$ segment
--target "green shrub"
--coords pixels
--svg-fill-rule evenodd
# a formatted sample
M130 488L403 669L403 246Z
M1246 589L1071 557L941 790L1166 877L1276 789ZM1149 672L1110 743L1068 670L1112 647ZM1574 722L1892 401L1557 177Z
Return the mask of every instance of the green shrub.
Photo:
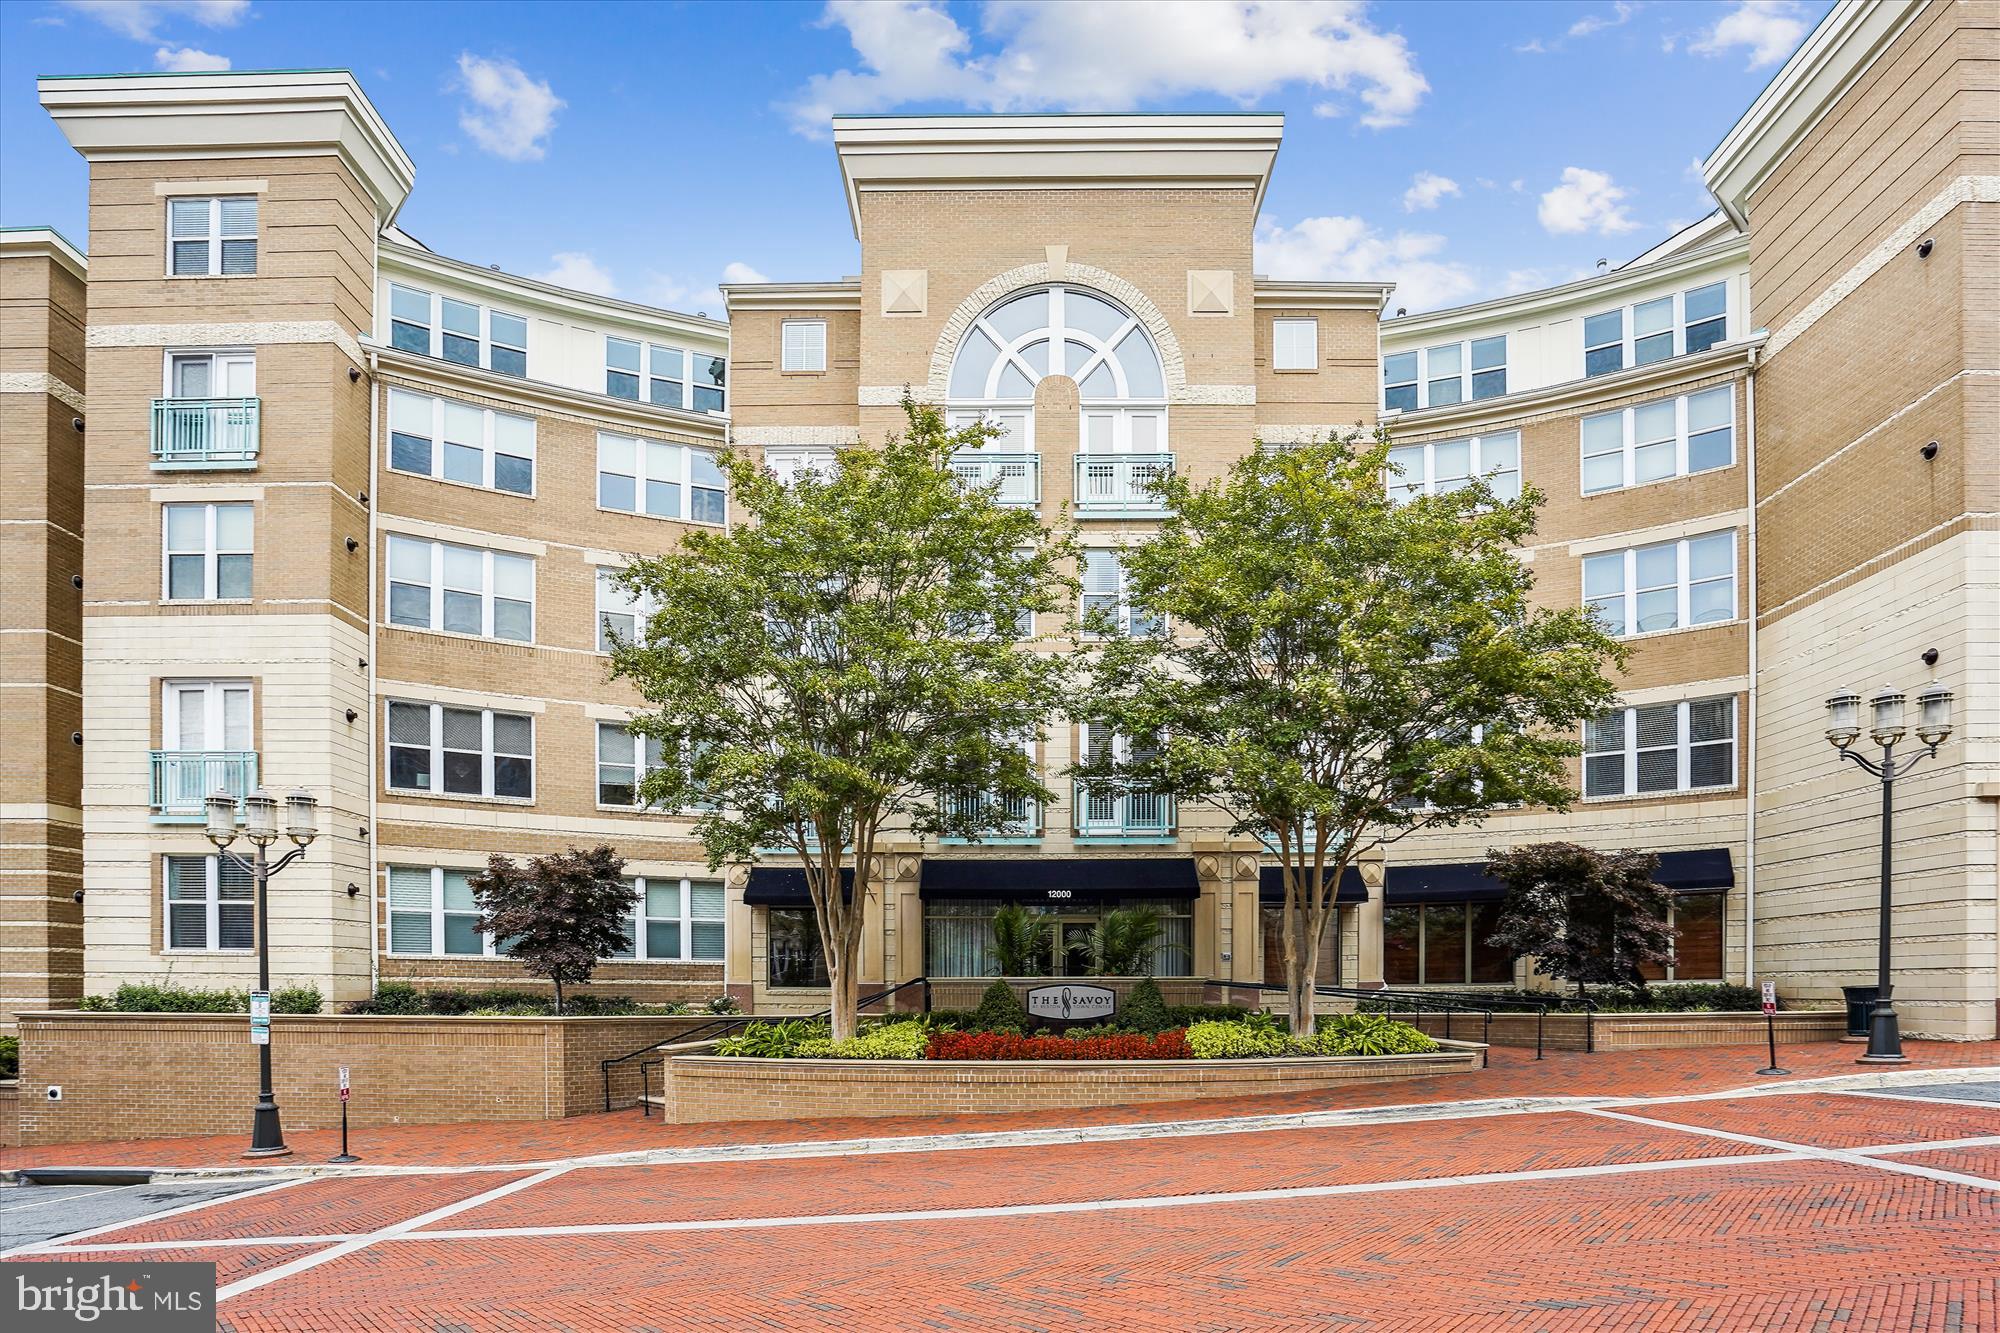
M839 1042L823 1037L810 1038L798 1043L790 1053L795 1058L916 1060L924 1058L929 1039L929 1033L920 1025L896 1022Z
M1313 1052L1321 1055L1356 1056L1430 1053L1440 1049L1436 1041L1409 1024L1396 1021L1373 1012L1320 1016L1316 1023L1316 1033L1309 1043Z
M88 996L81 1007L97 1011L129 1012L248 1013L248 990L183 988L167 984L123 983L109 996Z
M277 1014L316 1015L321 1012L323 1005L322 993L315 985L306 985L279 989L273 992L271 998L272 1012Z
M423 993L410 983L397 981L379 982L373 999L353 1002L346 1006L347 1013L404 1014L419 1014L427 1012Z
M828 1025L824 1020L791 1019L774 1022L751 1022L739 1033L718 1039L714 1053L724 1056L764 1058L787 1058L796 1056L802 1043L818 1040L823 1041L830 1037Z
M1187 1044L1195 1059L1235 1059L1280 1056L1292 1053L1293 1045L1288 1035L1281 1031L1254 1027L1248 1024L1218 1021L1197 1022L1187 1029Z
M1013 990L1004 980L994 980L983 994L979 1005L973 1016L972 1029L980 1031L1007 1032L1021 1033L1026 1027L1030 1018Z
M1127 997L1123 1012L1119 1016L1119 1024L1130 1032L1152 1034L1174 1027L1156 981L1149 976L1135 985Z
M18 1078L19 1038L14 1036L0 1036L0 1080L9 1080Z
M1224 1004L1176 1005L1167 1007L1169 1028L1185 1028L1202 1021L1219 1021L1230 1022L1242 1020L1250 1011L1241 1006Z
M1644 994L1624 987L1589 987L1588 993L1592 1008L1601 1013L1718 1011L1757 1012L1761 1007L1761 993L1756 989L1730 983L1663 983L1651 986ZM1466 990L1448 997L1476 1004L1482 1000L1515 1001L1500 1006L1501 1011L1533 1013L1532 1007L1519 1001L1541 1001L1551 1012L1580 1013L1586 1008L1574 993L1512 989ZM1408 1013L1423 1007L1403 999L1360 1000L1356 1009L1369 1012Z
M707 1013L715 1015L731 1015L741 1013L741 1008L735 998L725 993L709 1001L705 1007Z

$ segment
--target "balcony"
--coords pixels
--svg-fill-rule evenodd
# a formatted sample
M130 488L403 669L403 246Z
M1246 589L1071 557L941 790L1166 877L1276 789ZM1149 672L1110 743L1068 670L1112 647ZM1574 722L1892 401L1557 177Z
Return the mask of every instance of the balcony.
M1123 794L1095 791L1079 779L1073 786L1074 829L1077 837L1136 840L1164 840L1173 838L1176 830L1176 801L1171 795L1148 791L1135 791Z
M1040 842L1043 826L1041 802L1022 795L1000 798L989 792L958 792L945 797L945 804L954 814L977 815L998 804L1005 824L982 831L977 840L980 844ZM964 845L974 842L972 838L946 837L939 840L946 845Z
M150 804L155 822L202 822L205 818L205 800L209 794L222 789L238 799L240 809L242 798L258 786L258 754L254 751L156 750L150 752Z
M976 489L999 483L995 501L1001 505L1030 506L1038 504L1041 497L1039 455L1032 453L996 453L981 450L955 453L950 462L952 472L967 490Z
M158 471L246 469L257 466L260 438L260 398L161 398L152 400L151 437L152 468Z
M1080 514L1101 516L1154 515L1163 513L1162 502L1153 488L1155 482L1173 472L1174 456L1170 453L1147 454L1079 454L1075 460L1074 506Z

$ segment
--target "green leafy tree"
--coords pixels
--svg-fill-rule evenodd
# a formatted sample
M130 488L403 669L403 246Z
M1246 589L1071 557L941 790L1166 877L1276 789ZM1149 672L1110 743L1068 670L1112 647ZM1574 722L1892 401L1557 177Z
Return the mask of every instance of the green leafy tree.
M1535 972L1577 984L1579 997L1587 996L1589 984L1629 985L1643 997L1648 993L1642 965L1669 963L1674 952L1669 916L1673 893L1653 880L1659 857L1635 850L1604 852L1565 842L1547 842L1488 853L1487 873L1509 889L1488 942L1535 960Z
M1577 728L1616 698L1602 667L1624 653L1585 610L1532 605L1533 574L1515 553L1534 533L1538 491L1502 503L1484 483L1400 503L1387 493L1388 437L1356 433L1295 447L1253 451L1207 485L1169 476L1158 487L1168 517L1155 536L1124 553L1128 595L1138 612L1167 620L1165 634L1119 637L1086 622L1101 637L1086 713L1122 734L1149 740L1122 757L1102 748L1075 769L1090 784L1169 793L1222 810L1235 834L1256 836L1274 849L1284 868L1283 949L1293 1032L1310 1034L1317 955L1342 873L1359 858L1422 827L1476 821L1495 806L1519 802L1564 809L1573 797L1566 761L1578 752Z
M1047 915L1030 911L1019 903L1006 903L996 910L991 921L994 940L994 956L1002 977L1032 977L1045 975L1049 964L1054 920Z
M712 865L754 860L762 849L784 848L800 857L827 964L833 1040L856 1033L858 955L877 848L886 828L972 839L1008 826L1010 803L1052 799L1029 764L1019 738L1036 737L1065 696L1069 662L1014 635L1024 616L1055 614L1069 604L1069 538L1044 527L1035 511L997 504L994 488L966 489L947 467L951 456L994 435L985 424L951 432L938 411L904 400L908 428L876 448L841 449L832 468L784 483L742 456L724 455L736 523L727 532L694 532L669 554L635 560L623 578L655 607L638 642L614 645L614 672L633 680L651 709L631 725L685 761L654 770L640 784L644 799L665 809L692 810ZM851 896L839 890L842 864L854 867Z
M1105 913L1087 935L1090 969L1093 975L1128 976L1150 973L1153 950L1162 932L1161 918L1155 909L1147 907L1113 909Z
M480 928L494 938L507 941L507 950L529 974L550 979L554 989L556 1013L564 1013L564 987L588 983L599 960L627 946L625 924L638 898L636 887L623 876L625 862L609 845L601 845L586 850L574 848L529 859L524 865L498 853L489 857L486 871L468 880L481 914Z

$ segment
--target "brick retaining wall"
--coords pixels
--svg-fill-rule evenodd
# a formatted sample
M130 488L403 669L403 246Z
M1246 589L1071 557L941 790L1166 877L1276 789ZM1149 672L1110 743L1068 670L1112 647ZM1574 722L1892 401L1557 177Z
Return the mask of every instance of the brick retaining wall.
M908 1116L1074 1108L1204 1098L1228 1098L1321 1089L1336 1085L1475 1071L1482 1066L1483 1047L1456 1042L1436 1054L1338 1058L1312 1057L1227 1061L828 1061L680 1055L667 1063L666 1117L671 1124L723 1120L866 1116Z
M1761 1012L1688 1012L1680 1013L1598 1013L1593 1021L1595 1051L1691 1048L1760 1044L1766 1041L1765 1021ZM1533 1013L1495 1014L1487 1036L1480 1013L1458 1013L1450 1015L1400 1013L1392 1016L1410 1022L1434 1036L1450 1035L1500 1046L1533 1048L1536 1043L1536 1017ZM1846 1015L1843 1010L1782 1011L1775 1016L1779 1045L1834 1040L1845 1034ZM1543 1036L1546 1050L1585 1051L1587 1038L1585 1015L1573 1013L1548 1014Z
M354 1126L550 1119L603 1109L600 1061L713 1022L708 1015L603 1017L277 1016L272 1017L274 1087L286 1127L328 1128L339 1124L336 1070L349 1066L353 1089L349 1115ZM256 1085L256 1062L245 1015L57 1012L20 1014L21 1066L15 1144L29 1146L65 1142L248 1132ZM614 1071L614 1106L635 1105L640 1081L635 1062ZM51 1084L64 1089L60 1103L46 1100Z

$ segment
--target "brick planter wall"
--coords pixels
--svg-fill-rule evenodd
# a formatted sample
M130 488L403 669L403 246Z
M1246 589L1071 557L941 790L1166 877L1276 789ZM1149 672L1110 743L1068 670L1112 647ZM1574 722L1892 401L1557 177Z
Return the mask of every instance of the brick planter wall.
M277 1016L273 1018L274 1087L287 1128L328 1128L339 1124L335 1071L349 1066L353 1088L350 1117L354 1126L557 1118L603 1109L599 1061L659 1041L673 1039L714 1020L708 1015L556 1018L525 1017ZM245 1015L57 1012L20 1015L21 1058L16 1145L162 1136L249 1133L257 1068ZM635 1061L614 1071L613 1106L636 1105L640 1080ZM45 1096L48 1086L61 1085L64 1099L52 1104ZM0 1102L0 1132L4 1132L6 1106Z
M1762 1012L1600 1013L1594 1018L1594 1046L1597 1051L1691 1048L1761 1044L1767 1040ZM1489 1036L1483 1033L1483 1015L1463 1012L1449 1015L1449 1035L1499 1046L1533 1048L1536 1043L1536 1016L1531 1013L1494 1015ZM1780 1045L1833 1040L1845 1034L1844 1010L1781 1011L1774 1017ZM1587 1034L1584 1014L1550 1013L1545 1020L1545 1049L1585 1051ZM1446 1015L1401 1013L1392 1015L1440 1038L1448 1033Z
M1306 1091L1346 1084L1475 1071L1482 1066L1483 1047L1456 1041L1436 1054L1371 1057L1312 1057L1225 1061L852 1061L759 1059L690 1055L669 1060L665 1110L669 1123L839 1116L909 1116L1071 1108Z

